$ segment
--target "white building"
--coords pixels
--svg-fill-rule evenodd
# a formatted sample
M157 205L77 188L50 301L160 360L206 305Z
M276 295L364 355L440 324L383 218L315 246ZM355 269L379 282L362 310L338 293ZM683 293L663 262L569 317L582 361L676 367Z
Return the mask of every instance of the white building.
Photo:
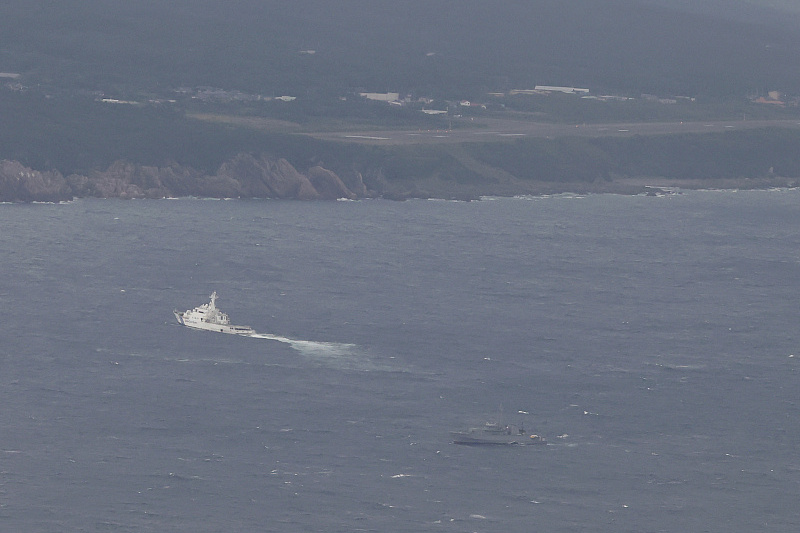
M393 92L385 93L377 93L361 92L360 95L365 98L371 100L388 102L397 101L399 100L399 93L391 93Z

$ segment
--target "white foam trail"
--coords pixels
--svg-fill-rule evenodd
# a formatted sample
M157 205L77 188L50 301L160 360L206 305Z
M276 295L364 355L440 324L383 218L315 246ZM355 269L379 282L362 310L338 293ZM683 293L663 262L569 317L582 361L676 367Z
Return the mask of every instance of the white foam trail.
M315 356L342 356L353 355L356 345L352 344L298 340L271 334L263 334L257 333L249 336L253 337L274 340L288 344L293 348L298 351L305 354Z
M366 370L377 368L355 344L299 340L272 334L260 333L254 333L246 336L253 338L273 340L287 344L295 350L305 356L337 367Z

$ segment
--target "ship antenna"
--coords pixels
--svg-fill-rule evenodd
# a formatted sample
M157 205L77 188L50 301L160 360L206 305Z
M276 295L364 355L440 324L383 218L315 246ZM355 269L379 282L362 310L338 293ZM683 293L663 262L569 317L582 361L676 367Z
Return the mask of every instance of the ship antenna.
M216 292L217 291L213 291L210 297L211 299L210 306L215 309Z

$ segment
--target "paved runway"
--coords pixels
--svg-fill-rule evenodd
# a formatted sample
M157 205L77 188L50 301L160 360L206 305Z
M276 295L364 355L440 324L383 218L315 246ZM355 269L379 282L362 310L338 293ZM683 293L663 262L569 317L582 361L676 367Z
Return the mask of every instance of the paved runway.
M657 135L687 133L706 133L770 127L800 128L800 119L784 120L754 120L687 122L667 122L569 125L522 121L507 119L486 119L470 123L469 127L459 127L449 130L380 130L313 133L313 137L328 140L374 144L406 144L451 142L456 143L496 141L523 138L552 138L572 136L587 136L591 137L612 136Z

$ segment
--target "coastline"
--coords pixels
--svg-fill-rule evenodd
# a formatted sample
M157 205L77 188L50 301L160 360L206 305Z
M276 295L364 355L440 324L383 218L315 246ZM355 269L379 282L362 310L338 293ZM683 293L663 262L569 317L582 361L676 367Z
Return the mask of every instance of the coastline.
M373 194L361 197L345 197L329 199L315 199L315 201L341 201L384 200L392 202L399 202L415 200L431 200L465 202L482 201L490 199L523 197L540 198L563 195L572 195L579 196L607 194L629 196L668 196L680 194L684 191L748 191L787 190L800 188L800 178L785 178L781 177L763 178L672 180L661 178L645 178L621 178L608 183L576 184L570 187L566 184L535 182L514 191L504 188L502 192L490 190L478 191L440 191L436 193L419 189L381 194ZM0 204L64 204L84 199L149 200L175 200L188 199L225 201L234 200L261 200L286 201L287 199L251 196L206 196L193 194L158 196L118 194L119 195L79 195L21 200L0 198ZM304 200L291 199L295 201L310 201Z
M262 153L240 152L201 168L171 160L154 165L121 159L106 164L105 168L50 170L36 169L21 161L0 160L0 202L54 202L87 197L128 199L194 197L221 198L264 198L302 201L377 198L400 200L415 198L474 200L487 196L510 197L521 195L540 196L560 193L664 194L673 189L764 189L800 187L800 129L779 127L718 133L666 135L648 134L620 137L613 135L498 140L481 142L439 142L369 147L359 142L310 141L310 136L280 137L281 143ZM277 154L292 154L291 161Z

